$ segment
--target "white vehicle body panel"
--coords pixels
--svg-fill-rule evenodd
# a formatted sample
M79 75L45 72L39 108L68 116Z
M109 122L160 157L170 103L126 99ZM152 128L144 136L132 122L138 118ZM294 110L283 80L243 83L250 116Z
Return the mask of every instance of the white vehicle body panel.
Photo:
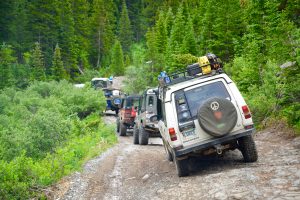
M194 132L196 133L193 135L184 136L180 131L178 126L177 111L175 103L175 97L174 92L181 90L188 91L195 88L205 85L221 81L224 85L226 89L229 94L231 103L235 106L237 113L237 122L235 126L228 135L233 135L245 130L245 126L249 125L253 125L252 118L246 119L245 118L241 107L246 105L244 99L236 86L229 77L225 74L221 74L217 75L197 78L186 81L176 84L168 86L164 96L163 104L165 105L166 118L164 123L161 119L158 124L161 134L164 140L168 143L171 148L176 148L180 146L184 148L194 145L198 143L203 143L203 141L207 141L215 138L207 133L201 128L197 119L193 119L195 127ZM174 128L177 136L177 141L171 141L169 133L169 128Z

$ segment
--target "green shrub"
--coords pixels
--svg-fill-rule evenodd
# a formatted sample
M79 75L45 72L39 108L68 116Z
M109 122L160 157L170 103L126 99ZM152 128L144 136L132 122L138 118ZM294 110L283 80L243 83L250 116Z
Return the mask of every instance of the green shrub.
M49 152L54 151L56 147L62 144L71 135L76 135L73 126L76 121L80 121L78 118L82 119L92 113L104 109L105 103L103 93L88 87L80 89L65 81L57 82L54 81L50 82L36 82L23 91L18 91L14 89L7 88L0 93L0 146L0 158L10 162L16 157L20 156L21 152L26 151L25 155L35 159L43 158Z
M8 88L3 90L0 94L0 197L6 199L29 199L33 197L40 198L44 198L42 192L42 188L56 181L75 170L79 170L83 163L87 160L103 151L116 142L116 137L114 133L114 128L103 124L98 114L99 110L103 110L105 103L102 92L97 91L88 87L80 89L74 87L65 81L60 82L36 82L24 91L18 91Z
M284 107L280 113L280 115L286 119L288 123L294 127L298 133L299 135L300 133L300 103L298 102L296 102L288 106Z

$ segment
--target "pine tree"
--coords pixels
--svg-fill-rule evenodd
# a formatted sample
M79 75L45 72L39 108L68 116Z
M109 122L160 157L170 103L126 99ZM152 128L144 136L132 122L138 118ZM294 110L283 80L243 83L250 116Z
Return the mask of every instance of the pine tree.
M62 52L62 56L64 63L67 68L67 70L70 74L70 77L73 78L77 77L81 72L81 69L78 63L80 59L80 45L77 41L77 37L75 28L75 24L73 12L72 8L73 2L73 0L64 0L66 1L61 1L57 2L59 9L58 10L59 18L59 22L58 24L61 31L57 32L59 33L59 38L58 43L59 41L60 46L64 51ZM55 46L57 42L51 46ZM52 53L51 58L53 54L54 53Z
M176 17L174 23L172 27L169 43L169 49L170 49L172 53L179 54L184 52L183 45L184 38L185 34L185 24L182 4L178 9L176 15Z
M184 37L183 45L184 53L189 53L193 55L197 55L197 49L195 37L194 33L193 24L191 17L189 15L188 20L186 27L186 33Z
M176 59L176 55L182 54L186 52L185 51L183 44L185 36L185 31L186 27L183 14L183 9L182 4L181 4L177 11L173 26L172 27L171 34L169 38L168 38L166 54L165 55L166 61L166 65L171 69L173 70L177 67L174 64Z
M9 30L9 25L11 22L12 12L13 8L12 1L0 1L0 42L8 41L10 33Z
M214 31L212 27L215 22L216 14L215 15L215 10L217 9L214 1L208 1L203 5L205 8L205 13L202 19L202 24L200 36L200 50L202 55L207 53L208 52L212 52L212 48L213 32Z
M129 64L131 63L129 55L126 55L125 58L124 66L125 68L131 65Z
M146 56L147 60L152 60L150 61L154 62L159 66L159 64L155 62L159 62L158 61L158 50L156 37L156 33L154 29L154 28L149 29L147 33L146 32L147 47L147 51Z
M66 29L61 28L59 23L61 15L58 13L62 11L61 1L55 0L36 0L28 2L28 29L32 34L31 44L38 41L44 51L44 57L43 58L47 68L47 73L50 74L51 72L50 68L53 52L55 45L58 41L60 36L59 32L65 32ZM69 55L65 55L66 59ZM66 38L62 38L63 41Z
M168 37L170 37L172 28L174 21L174 16L172 10L172 8L169 8L167 14L166 12L165 23L166 33Z
M74 19L74 27L76 39L76 43L78 44L78 50L79 50L77 58L78 64L81 70L83 70L89 68L88 55L89 44L88 37L90 35L89 16L89 8L90 6L89 1L85 0L73 0L72 7L72 15Z
M33 80L44 81L46 78L45 74L45 70L44 61L40 45L40 43L38 42L35 43L35 47L32 51L31 54L31 58L30 63L32 71L31 80Z
M61 49L60 49L58 44L56 44L56 45L53 57L52 66L52 78L57 81L58 81L62 79L67 79L67 74L65 69L64 68L63 62L61 58Z
M12 1L12 6L11 19L9 25L9 42L14 48L17 55L18 59L19 62L23 62L23 56L22 58L23 53L29 49L32 44L31 42L32 40L32 33L28 28L29 18L28 20L29 15L28 10L28 0L14 0L16 1Z
M215 18L212 27L212 31L211 35L210 42L211 51L216 53L223 61L229 61L234 53L234 41L238 39L244 30L243 25L241 21L242 15L240 9L240 0L235 0L229 1L225 0L221 0L215 3L215 9L218 14Z
M164 54L166 50L167 32L165 24L165 17L163 12L162 11L159 13L159 17L155 25L156 39L156 44L158 53L160 53Z
M121 43L123 48L123 52L126 54L129 54L130 47L133 41L133 34L130 20L128 16L128 12L125 0L123 0L122 4L122 8L121 15L119 20L118 37Z
M113 74L114 76L119 75L124 75L124 70L125 72L124 65L124 57L121 44L118 40L116 40L114 45L112 49L111 56L111 61L110 70Z
M100 66L108 66L110 61L108 58L115 40L115 36L114 32L116 28L116 19L114 15L116 11L116 7L113 0L94 0L92 6L91 25L91 47L90 51L92 63L97 67L95 68L100 68Z
M137 41L139 41L143 39L148 27L147 28L146 20L145 16L143 14L144 4L144 0L127 0L128 12L129 17L132 27L134 38Z
M4 42L0 47L0 78L0 89L2 89L7 86L10 86L12 79L11 81L12 76L11 71L11 65L16 62L16 58L13 55L13 51L11 47L12 46L6 45Z

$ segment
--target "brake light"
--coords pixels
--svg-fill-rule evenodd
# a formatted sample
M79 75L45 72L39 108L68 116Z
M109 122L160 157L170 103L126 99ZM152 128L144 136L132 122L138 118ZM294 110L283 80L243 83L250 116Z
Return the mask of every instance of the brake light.
M169 128L169 133L171 140L172 141L176 141L177 139L176 133L174 128Z
M245 119L247 119L251 118L251 114L249 109L247 105L243 105L245 106L242 106L242 108L244 115Z
M131 117L136 117L136 112L132 106L131 115Z

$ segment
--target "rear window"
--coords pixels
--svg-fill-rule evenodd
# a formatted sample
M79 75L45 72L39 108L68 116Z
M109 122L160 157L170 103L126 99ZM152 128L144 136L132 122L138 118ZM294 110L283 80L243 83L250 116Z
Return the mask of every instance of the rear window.
M178 105L184 105L182 106L178 106L177 109L181 113L180 108L186 106L189 111L189 115L191 116L186 115L186 120L191 117L193 118L196 117L198 109L206 100L210 98L217 97L226 99L231 100L230 96L225 86L222 81L218 81L210 84L204 85L191 89L187 89L183 91L178 91L176 95L175 93L175 97L177 96Z
M148 102L148 106L152 107L154 102L154 97L153 96L149 96Z
M125 108L131 108L132 106L136 107L134 106L138 106L139 102L139 98L138 97L136 98L126 98L125 103Z
M93 87L98 88L98 87L101 88L106 88L107 86L107 81L101 80L96 80L92 81L92 83Z

